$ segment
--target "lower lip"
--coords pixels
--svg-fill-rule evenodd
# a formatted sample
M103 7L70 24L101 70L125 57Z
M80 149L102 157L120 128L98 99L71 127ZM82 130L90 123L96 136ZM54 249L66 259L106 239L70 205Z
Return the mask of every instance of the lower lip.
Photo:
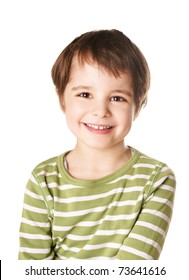
M89 131L95 134L99 134L102 135L110 133L112 131L113 127L109 129L105 129L99 130L101 129L95 129L86 125L87 124L84 124L88 131Z

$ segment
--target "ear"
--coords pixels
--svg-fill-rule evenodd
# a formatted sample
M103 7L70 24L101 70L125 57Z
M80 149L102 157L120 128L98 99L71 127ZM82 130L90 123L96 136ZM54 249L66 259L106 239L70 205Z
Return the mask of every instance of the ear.
M59 104L62 111L63 112L65 113L65 108L64 99L62 95L63 94L60 94L58 89L56 87L55 89L56 93L59 100Z
M63 113L67 112L66 111L64 99L62 96L59 96L59 101L60 107Z
M62 111L65 113L65 104L63 96L59 94L59 92L57 88L55 89L56 91L56 93L59 100L59 104Z
M138 108L137 111L135 108L134 117L133 115L133 120L134 122L139 115L141 110L141 109L142 108Z

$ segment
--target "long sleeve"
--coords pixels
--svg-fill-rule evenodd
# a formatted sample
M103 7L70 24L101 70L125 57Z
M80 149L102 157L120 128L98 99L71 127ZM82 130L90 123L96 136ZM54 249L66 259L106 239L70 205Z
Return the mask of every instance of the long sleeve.
M22 219L20 227L20 247L18 259L21 260L29 260L53 259L54 254L52 249L51 226L51 215L48 204L48 197L44 193L42 186L38 183L37 178L34 173L33 173L26 187L24 198L24 202L22 215Z
M175 189L176 184L174 175L170 169L165 165L158 167L159 170L153 175L153 180L149 180L148 184L146 191L144 204L135 224L121 247L117 256L118 259L131 260L158 259L162 249L169 226L172 215Z
M55 260L62 259L98 259L145 260L158 259L164 244L172 215L176 181L173 173L169 167L163 163L148 157L135 150L130 162L115 172L105 177L95 180L77 180L69 175L63 165L64 154L41 163L34 170L26 188L21 226L20 227L20 247L19 260L25 260L29 259L36 260L51 259Z

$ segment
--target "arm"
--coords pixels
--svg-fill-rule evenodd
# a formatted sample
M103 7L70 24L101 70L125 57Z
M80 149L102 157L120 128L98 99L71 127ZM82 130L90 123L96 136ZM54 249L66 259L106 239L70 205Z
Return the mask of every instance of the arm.
M54 254L52 249L51 226L51 217L47 198L43 191L42 187L39 183L34 173L33 173L26 187L24 198L24 203L22 215L22 219L20 227L20 247L18 259L21 260L32 260L53 259Z
M166 166L162 166L152 180L146 190L145 194L143 207L138 217L134 226L121 247L117 256L118 259L131 260L158 259L162 249L171 219L173 209L173 205L175 189L175 185L176 185L174 176L171 170Z

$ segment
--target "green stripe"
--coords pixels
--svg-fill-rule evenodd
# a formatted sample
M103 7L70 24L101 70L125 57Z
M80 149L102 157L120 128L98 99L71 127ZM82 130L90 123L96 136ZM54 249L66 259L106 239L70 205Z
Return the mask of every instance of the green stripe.
M30 236L26 238L22 236L20 239L20 246L26 249L33 248L39 249L38 253L28 251L19 253L19 259L65 259L70 258L83 259L96 258L133 259L158 259L165 240L172 214L172 207L174 199L175 181L173 171L164 164L147 156L132 148L134 153L129 162L124 166L112 174L96 180L78 180L70 176L65 169L63 163L64 154L41 163L32 172L33 178L30 179L26 187L28 191L25 195L24 202L27 208L23 210L23 216L30 224L22 222L20 228L20 233L39 234L47 236L50 240L34 239ZM50 227L38 227L36 222L45 223L50 223ZM46 249L46 253L40 251L41 248ZM118 233L113 233L112 230L119 230ZM56 227L62 228L64 230L57 230ZM128 233L120 231L126 230Z

